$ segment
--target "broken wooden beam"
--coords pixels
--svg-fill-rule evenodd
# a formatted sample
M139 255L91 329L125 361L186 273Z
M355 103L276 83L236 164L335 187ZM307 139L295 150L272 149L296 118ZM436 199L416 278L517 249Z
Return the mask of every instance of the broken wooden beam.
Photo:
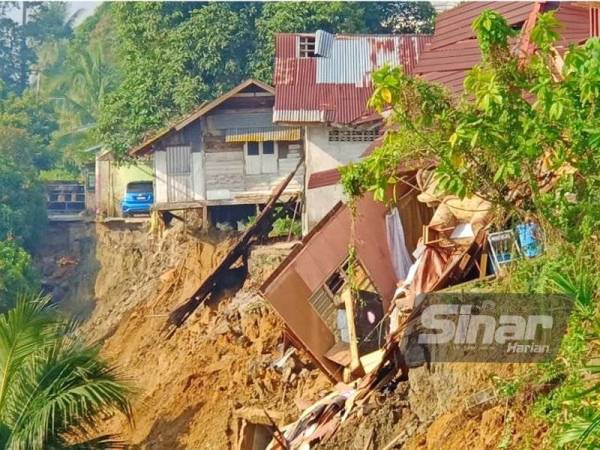
M268 228L272 225L272 213L278 200L304 161L300 161L294 170L274 189L268 202L261 212L257 217L255 222L250 226L245 231L234 246L217 266L207 277L200 286L189 299L179 306L170 314L166 327L170 329L168 332L168 337L172 336L176 329L182 326L189 317L207 298L217 286L219 280L242 255L246 254L249 245L252 239L268 232Z

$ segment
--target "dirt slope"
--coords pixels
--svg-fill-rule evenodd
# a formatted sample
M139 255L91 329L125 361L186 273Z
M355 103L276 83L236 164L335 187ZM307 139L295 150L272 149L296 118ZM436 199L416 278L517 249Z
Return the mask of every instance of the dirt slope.
M252 290L282 260L286 250L254 251L250 261L251 273L243 289L232 298L226 298L214 305L201 307L171 339L166 339L163 329L168 313L188 297L231 245L232 241L221 236L199 240L181 228L170 229L162 238L151 238L142 230L115 230L99 226L97 256L101 266L96 285L97 304L91 318L83 327L83 333L91 339L104 339L103 354L119 365L139 391L135 404L135 424L132 428L119 417L107 420L105 432L118 432L136 448L161 449L217 449L230 447L233 442L232 415L237 408L255 406L284 412L287 421L293 419L299 412L294 400L313 401L330 385L328 379L296 357L285 378L271 365L282 355L281 340L282 323L263 301Z

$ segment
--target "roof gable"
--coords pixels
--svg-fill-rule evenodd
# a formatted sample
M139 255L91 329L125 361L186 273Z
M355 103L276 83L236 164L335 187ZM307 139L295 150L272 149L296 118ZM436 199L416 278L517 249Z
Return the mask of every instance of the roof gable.
M162 130L132 149L129 153L134 156L138 156L152 151L151 147L155 143L174 132L180 131L189 125L235 96L239 94L261 91L274 95L275 92L272 86L257 80L252 79L248 79L214 100L202 104L194 111L182 119L167 128Z

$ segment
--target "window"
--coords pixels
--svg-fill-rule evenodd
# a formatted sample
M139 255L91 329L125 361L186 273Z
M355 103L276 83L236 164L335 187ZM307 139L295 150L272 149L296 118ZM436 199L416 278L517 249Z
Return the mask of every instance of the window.
M86 175L86 186L88 191L90 192L94 192L95 190L95 173L91 171L88 171Z
M300 58L304 58L315 57L315 35L308 35L306 36L300 36L299 39L299 54L298 52Z
M246 142L244 147L245 149L245 163L246 175L254 175L276 173L278 172L278 152L277 143L273 141L267 141L263 142Z
M272 141L267 141L263 142L263 154L273 155L275 152L274 146L274 142Z
M313 293L309 300L310 304L329 329L336 337L337 341L347 342L347 325L344 325L345 319L345 306L341 296L342 292L349 287L352 280L360 298L355 307L357 334L360 339L359 343L361 347L366 343L380 334L385 336L385 333L370 333L375 326L384 326L380 320L383 316L383 309L374 285L361 263L357 261L352 275L349 261L345 260L325 281L324 284ZM372 313L377 309L377 319ZM365 317L369 319L365 327ZM377 302L372 301L377 298Z
M247 143L247 152L249 156L258 156L259 154L259 143L257 142L251 142Z
M378 130L353 130L335 129L329 131L329 142L370 142L376 139L378 135Z

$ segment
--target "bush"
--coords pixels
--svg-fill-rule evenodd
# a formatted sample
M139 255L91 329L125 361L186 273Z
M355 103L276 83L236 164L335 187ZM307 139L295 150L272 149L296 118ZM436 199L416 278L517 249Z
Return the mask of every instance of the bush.
M33 267L30 255L13 241L7 240L0 242L0 313L5 311L14 305L18 297L24 294L39 291L40 287L38 274Z

